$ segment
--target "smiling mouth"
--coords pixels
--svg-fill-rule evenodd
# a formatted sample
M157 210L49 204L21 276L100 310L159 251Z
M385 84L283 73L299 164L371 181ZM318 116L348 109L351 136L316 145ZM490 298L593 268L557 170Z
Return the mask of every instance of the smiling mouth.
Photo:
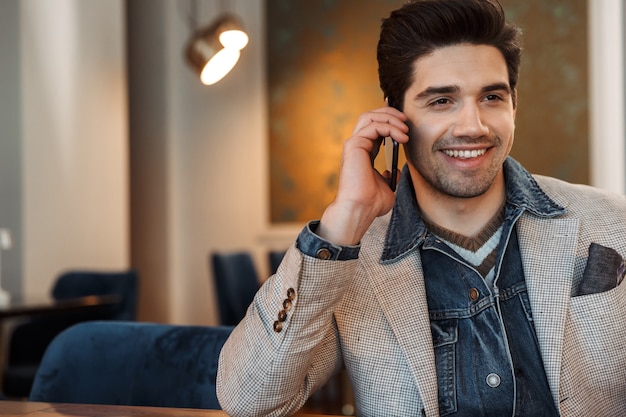
M476 149L474 150L442 150L446 155L455 158L466 159L473 158L484 155L486 153L486 149Z

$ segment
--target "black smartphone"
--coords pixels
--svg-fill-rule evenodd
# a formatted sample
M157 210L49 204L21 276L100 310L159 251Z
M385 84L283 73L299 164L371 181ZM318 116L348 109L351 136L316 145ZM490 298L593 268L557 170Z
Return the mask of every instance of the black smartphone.
M399 145L396 141L389 137L384 139L385 143L385 150L387 162L387 169L391 172L391 176L389 180L389 185L391 190L395 192L397 183L398 173L398 151ZM391 97L387 97L387 105L393 107L399 110L394 101Z

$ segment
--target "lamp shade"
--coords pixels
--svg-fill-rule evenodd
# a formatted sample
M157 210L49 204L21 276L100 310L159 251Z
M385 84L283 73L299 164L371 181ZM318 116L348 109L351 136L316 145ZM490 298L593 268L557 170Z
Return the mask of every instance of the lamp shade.
M186 53L186 59L192 70L198 74L203 84L210 85L220 81L236 64L240 56L240 51L248 44L248 37L238 19L230 14L224 14L208 27L196 31L189 40L185 49Z

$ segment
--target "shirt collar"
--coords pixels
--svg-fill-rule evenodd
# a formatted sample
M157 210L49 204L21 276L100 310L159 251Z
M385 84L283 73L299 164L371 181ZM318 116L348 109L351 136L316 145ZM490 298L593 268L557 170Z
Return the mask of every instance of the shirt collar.
M419 213L417 200L408 168L405 164L402 172L402 176L398 186L395 204L392 212L381 258L381 262L386 263L394 261L408 253L423 243L427 230ZM526 210L537 216L544 217L554 217L565 213L566 209L559 205L542 190L536 181L528 171L512 157L508 157L503 164L508 207L522 211Z

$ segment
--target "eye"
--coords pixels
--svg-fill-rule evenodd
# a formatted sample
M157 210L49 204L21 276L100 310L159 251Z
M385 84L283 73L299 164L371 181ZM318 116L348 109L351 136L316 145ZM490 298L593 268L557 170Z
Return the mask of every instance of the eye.
M447 98L441 97L443 98L438 98L432 101L429 105L433 107L440 107L445 106L451 103L451 100Z
M502 100L502 98L498 95L494 94L490 94L484 97L485 101L493 101Z

